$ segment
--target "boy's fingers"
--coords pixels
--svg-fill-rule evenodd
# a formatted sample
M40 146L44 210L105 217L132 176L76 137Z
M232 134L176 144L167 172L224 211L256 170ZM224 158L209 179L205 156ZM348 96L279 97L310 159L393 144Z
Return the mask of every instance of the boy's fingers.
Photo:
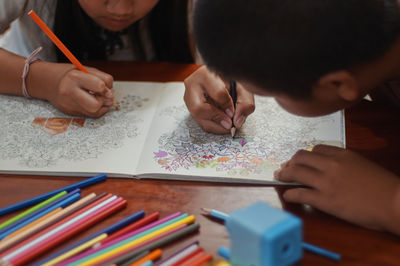
M234 123L236 128L240 129L245 121L248 115L249 115L254 112L255 108L254 95L251 93L247 91L241 86L237 83L237 99L235 112L234 119Z
M202 121L198 121L199 126L205 131L210 133L217 134L226 134L230 132L230 129L226 129L220 124L213 121L207 120L200 120Z
M216 75L210 72L206 68L202 71L208 71L207 75L204 75L202 82L202 88L206 93L210 97L217 107L223 111L232 118L234 113L233 103L231 98L229 94L229 89L223 81Z
M311 152L306 150L298 150L292 157L288 162L288 167L290 167L293 165L297 165L295 164L306 166L320 171L324 171L328 162L329 162L329 158L327 155L321 154L315 152Z
M295 182L311 187L318 188L318 184L320 183L321 179L318 174L320 173L319 171L308 167L303 165L295 164L282 169L278 170L274 173L274 177L278 180L284 182Z
M318 200L320 193L317 191L313 189L305 188L294 188L292 189L288 189L288 190L284 192L283 197L286 201L296 203L304 204L314 206L318 208Z
M226 133L226 130L232 126L231 118L224 112L216 107L213 101L206 96L205 95L204 91L198 84L193 85L191 89L185 91L185 97L184 95L185 102L190 112L194 118L200 125L205 131L215 133L219 132L219 134ZM217 125L224 128L225 129L220 128L218 131L213 131ZM212 124L213 124L212 129L207 127ZM205 121L212 121L215 123L208 123Z

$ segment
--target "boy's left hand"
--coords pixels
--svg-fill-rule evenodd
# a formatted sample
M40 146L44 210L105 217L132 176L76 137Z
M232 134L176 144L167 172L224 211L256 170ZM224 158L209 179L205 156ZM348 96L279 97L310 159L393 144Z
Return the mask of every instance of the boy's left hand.
M275 178L280 181L287 182L297 182L310 188L295 188L287 190L282 196L286 201L310 205L331 214L346 220L371 229L386 230L400 234L400 178L374 163L351 151L336 147L324 145L317 145L311 152L303 150L298 151L289 161L283 164L281 169L275 172Z

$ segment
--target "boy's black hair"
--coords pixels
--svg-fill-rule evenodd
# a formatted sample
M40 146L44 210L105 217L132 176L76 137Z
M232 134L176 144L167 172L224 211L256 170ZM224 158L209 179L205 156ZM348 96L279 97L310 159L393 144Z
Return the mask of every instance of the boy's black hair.
M237 0L196 0L193 18L194 40L203 59L210 69L228 78L246 81L271 91L279 91L294 97L308 97L311 92L311 86L322 75L332 71L344 69L377 59L389 49L398 36L400 27L398 0Z

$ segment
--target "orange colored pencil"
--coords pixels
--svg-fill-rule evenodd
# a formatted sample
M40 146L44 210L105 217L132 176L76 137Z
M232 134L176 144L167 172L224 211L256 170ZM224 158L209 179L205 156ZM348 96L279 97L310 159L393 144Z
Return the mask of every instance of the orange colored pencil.
M51 40L62 52L78 69L86 73L88 73L87 69L81 64L78 60L69 50L48 27L41 19L33 10L32 10L28 12L28 14L32 19L44 32Z
M41 18L32 10L28 12L28 14L31 18L43 31L50 39L61 51L71 62L71 63L75 65L77 69L86 73L90 73L87 70L71 52L51 30L41 19ZM113 102L113 105L117 111L119 109L117 105Z
M136 261L129 265L132 266L139 266L145 262L150 260L154 262L156 260L161 257L162 253L162 251L161 249L157 249L153 251L152 252Z
M12 233L6 236L2 241L6 241L6 240L11 238L32 227L46 219L56 213L62 210L62 208L60 207L56 209L39 218L23 227Z
M213 258L211 254L208 254L204 252L200 252L202 253L199 253L194 256L181 264L181 266L199 266L204 264L209 261Z

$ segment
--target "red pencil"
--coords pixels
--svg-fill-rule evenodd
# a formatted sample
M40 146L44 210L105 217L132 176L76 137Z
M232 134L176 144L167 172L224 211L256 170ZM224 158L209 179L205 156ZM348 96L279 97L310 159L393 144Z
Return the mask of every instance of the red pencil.
M123 235L133 231L154 221L158 219L159 218L159 214L160 213L156 212L147 216L128 226L119 230L112 234L110 236L99 242L99 243L100 244L95 246L100 246L105 244Z
M211 254L208 254L204 252L201 252L179 265L182 266L199 266L204 264L209 261L213 258Z
M0 258L5 256L26 245L30 242L39 237L67 222L72 219L86 211L90 209L111 197L113 195L109 194L108 194L104 196L95 201L74 213L68 216L49 227L31 236L18 244L7 250L1 253L0 254Z
M78 233L88 228L94 224L101 221L106 217L119 210L127 205L127 201L122 199L123 198L119 198L102 207L97 210L89 215L74 223L62 230L53 235L40 244L36 246L26 250L17 256L11 259L10 262L14 265L23 265L27 263L31 260L36 257L53 247L69 238Z
M110 257L108 257L97 263L96 264L102 265L106 263L112 264L112 261L129 253L133 251L149 244L165 237L182 229L187 227L187 224L183 224L181 225L176 227L161 234L142 242L129 248L114 255Z

